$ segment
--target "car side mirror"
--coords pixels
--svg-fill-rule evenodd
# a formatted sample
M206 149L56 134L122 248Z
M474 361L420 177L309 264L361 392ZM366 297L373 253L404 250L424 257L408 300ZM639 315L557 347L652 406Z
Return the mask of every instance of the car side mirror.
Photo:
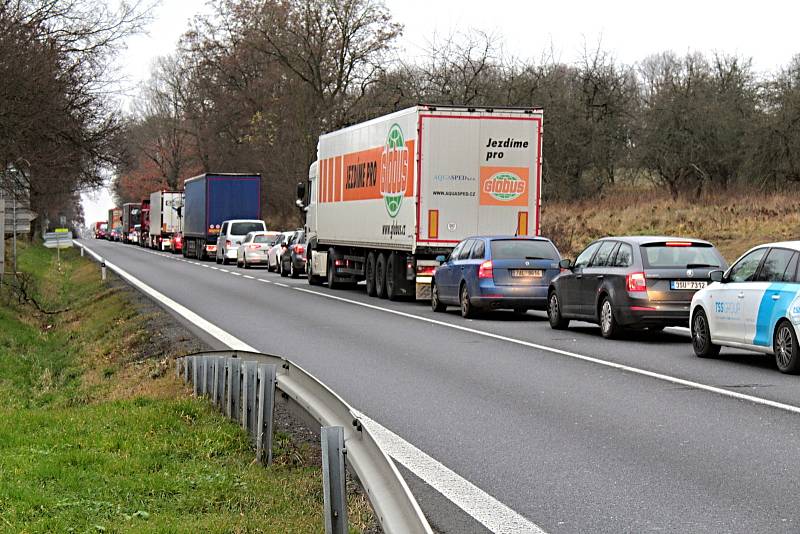
M712 270L714 271L710 271L709 276L712 282L724 282L724 271L720 270Z
M566 259L561 259L558 264L561 269L571 269L572 267L572 262L570 259L564 258Z
M436 261L440 263L440 264L445 262L446 260L446 256L442 255L438 255L435 259Z

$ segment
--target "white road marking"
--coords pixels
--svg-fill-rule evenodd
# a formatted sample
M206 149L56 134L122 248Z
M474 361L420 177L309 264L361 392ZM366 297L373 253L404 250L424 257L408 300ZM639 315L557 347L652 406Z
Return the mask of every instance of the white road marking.
M203 264L202 263L201 267L208 268L211 266Z
M358 301L315 291L299 287L293 287L295 290L392 314L478 335L572 358L623 371L675 384L709 392L736 399L785 411L796 414L800 414L800 407L728 390L723 388L692 381L605 360L505 336L411 314Z
M184 306L149 286L124 270L105 259L106 267L112 270L132 285L161 304L171 309L189 321L233 350L253 351L258 352L256 349L235 337L206 320Z
M387 454L494 533L521 534L544 534L544 530L490 495L397 435L362 413L357 413L359 418Z
M278 282L273 282L274 284L275 285L286 288L290 287L289 286L285 284Z
M274 282L264 279L256 279L260 282L271 284Z
M239 273L235 272L231 272L228 274L231 274L235 276L243 276Z
M256 279L252 276L248 275L243 275L244 278L253 280Z
M223 272L227 273L231 271L227 271L229 270L223 268L219 268L220 271Z
M221 270L218 267L214 266L210 266L211 269L216 270Z

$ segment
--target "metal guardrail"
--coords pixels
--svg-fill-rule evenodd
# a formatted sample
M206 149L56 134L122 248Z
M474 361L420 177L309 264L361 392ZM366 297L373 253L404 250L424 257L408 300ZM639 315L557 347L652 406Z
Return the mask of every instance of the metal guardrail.
M277 365L276 388L282 395L276 395L276 401L285 403L288 409L312 428L327 426L340 426L344 428L347 464L352 474L356 476L370 502L383 531L387 534L434 534L413 495L393 462L381 448L366 427L360 422L357 412L333 391L305 370L283 357L238 350L225 350L198 353L192 356L220 356L265 364ZM87 251L102 264L106 265L102 257L86 247ZM76 247L85 248L81 243L75 242ZM117 268L112 265L108 265L113 271Z

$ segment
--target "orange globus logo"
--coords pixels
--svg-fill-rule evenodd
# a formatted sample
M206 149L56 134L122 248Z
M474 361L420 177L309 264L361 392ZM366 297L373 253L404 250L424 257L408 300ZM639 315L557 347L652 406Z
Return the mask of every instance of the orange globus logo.
M526 187L526 182L513 172L503 171L493 175L482 184L483 191L498 201L508 202L518 198L525 193Z
M406 146L402 130L399 125L395 123L390 127L380 160L381 169L380 192L384 200L387 211L391 218L395 218L399 212L408 185L409 169L409 151Z
M529 192L529 169L525 167L488 167L481 167L480 176L480 205L507 206L524 206L528 204Z

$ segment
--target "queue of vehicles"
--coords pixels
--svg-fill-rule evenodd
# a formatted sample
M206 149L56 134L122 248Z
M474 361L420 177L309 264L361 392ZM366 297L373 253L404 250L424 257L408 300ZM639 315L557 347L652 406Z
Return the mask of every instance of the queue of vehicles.
M531 309L546 310L551 328L564 329L574 320L597 323L604 338L616 338L626 330L658 331L671 326L690 326L693 350L701 357L714 356L722 345L757 350L774 356L781 372L800 372L797 329L800 324L800 242L767 245L751 250L730 267L714 245L704 240L666 236L610 236L593 242L573 261L563 258L553 243L539 234L542 110L418 106L322 136L306 182L298 184L297 206L305 213L305 227L291 232L271 232L261 217L261 176L256 174L205 174L186 180L184 192L171 192L177 221L168 231L155 212L156 197L151 196L148 207L123 205L120 234L106 233L134 243L138 232L153 236L161 228L159 239L137 239L142 245L247 268L259 266L296 278L305 273L311 286L326 283L330 289L352 287L363 281L369 297L428 300L436 313L457 305L465 318L501 308L523 313ZM143 222L133 214L147 212Z

